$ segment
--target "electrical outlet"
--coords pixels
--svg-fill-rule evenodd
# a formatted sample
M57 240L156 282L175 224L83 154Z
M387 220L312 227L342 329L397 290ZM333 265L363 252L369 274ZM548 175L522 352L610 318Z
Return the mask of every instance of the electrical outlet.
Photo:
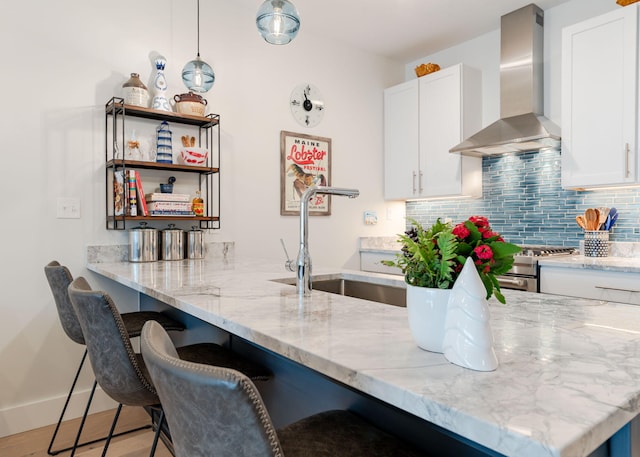
M57 197L57 218L80 218L80 198Z

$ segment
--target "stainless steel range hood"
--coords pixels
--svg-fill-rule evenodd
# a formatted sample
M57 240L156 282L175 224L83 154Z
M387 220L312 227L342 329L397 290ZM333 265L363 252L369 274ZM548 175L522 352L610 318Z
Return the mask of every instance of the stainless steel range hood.
M543 11L534 4L531 4L501 17L500 111L501 119L488 126L453 148L449 152L478 157L520 152L535 151L551 148L560 148L560 128L542 115L543 109Z

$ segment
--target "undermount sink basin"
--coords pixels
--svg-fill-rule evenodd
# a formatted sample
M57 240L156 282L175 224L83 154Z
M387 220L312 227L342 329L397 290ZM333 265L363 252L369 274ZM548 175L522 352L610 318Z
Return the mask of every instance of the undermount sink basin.
M381 303L395 306L406 307L406 292L405 288L350 279L340 278L313 278L312 283L312 290L322 291ZM275 281L295 286L295 279L290 279L275 280Z

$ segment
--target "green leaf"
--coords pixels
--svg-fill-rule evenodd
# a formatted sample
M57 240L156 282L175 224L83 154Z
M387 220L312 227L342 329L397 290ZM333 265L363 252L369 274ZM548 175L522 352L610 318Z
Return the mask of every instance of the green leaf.
M517 245L506 242L495 241L488 243L492 250L494 254L494 258L496 257L501 258L514 255L520 252L521 248Z

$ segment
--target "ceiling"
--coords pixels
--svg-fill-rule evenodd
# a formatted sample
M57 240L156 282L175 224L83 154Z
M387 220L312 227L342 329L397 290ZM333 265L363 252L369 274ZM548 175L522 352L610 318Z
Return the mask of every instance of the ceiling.
M299 34L307 32L317 35L330 35L335 39L361 49L406 63L410 62L500 28L500 16L531 3L531 0L291 0L297 8L301 17L301 28ZM570 0L535 0L540 9L546 10ZM254 2L256 11L260 3Z

